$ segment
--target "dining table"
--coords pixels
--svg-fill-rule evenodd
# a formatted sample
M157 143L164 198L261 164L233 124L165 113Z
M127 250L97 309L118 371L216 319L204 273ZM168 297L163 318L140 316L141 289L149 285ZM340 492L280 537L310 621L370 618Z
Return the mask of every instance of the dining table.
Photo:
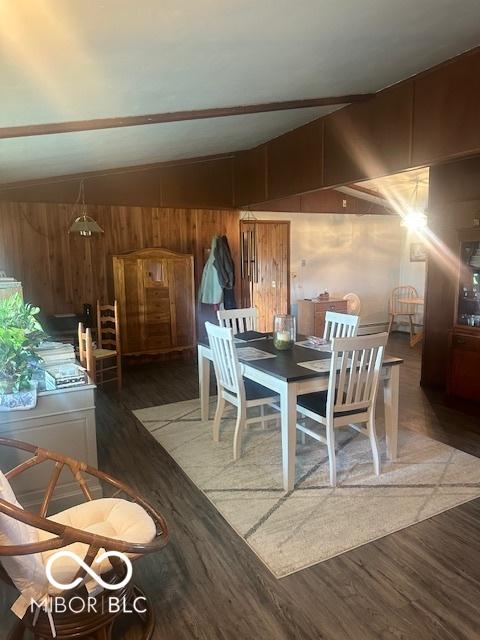
M295 478L297 406L297 397L302 394L327 390L330 375L329 364L331 353L328 348L320 350L307 346L302 346L296 343L291 349L282 351L276 349L270 337L246 342L237 341L236 346L244 377L263 385L280 396L280 405L283 487L286 492L294 490ZM399 375L402 359L387 355L383 362L380 378L383 389L387 457L393 461L397 456L399 384ZM210 391L210 373L213 356L207 339L199 341L197 346L201 417L203 421L209 421ZM273 357L264 357L242 361L242 348L254 348ZM301 363L317 361L329 361L319 365L320 371L305 367Z

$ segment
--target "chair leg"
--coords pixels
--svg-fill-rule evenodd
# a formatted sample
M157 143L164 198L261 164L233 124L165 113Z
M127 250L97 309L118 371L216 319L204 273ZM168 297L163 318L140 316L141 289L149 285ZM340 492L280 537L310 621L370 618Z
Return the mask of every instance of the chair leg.
M213 439L215 442L219 442L220 436L220 431L221 419L223 415L225 408L225 400L222 395L220 390L218 393L216 410L213 423Z
M262 429L264 429L266 428L265 415L265 405L263 404L261 405L260 406L260 415L261 419Z
M301 431L300 434L300 436L301 444L304 445L306 444L306 435L305 433ZM302 426L305 426L306 420L305 416L302 416L301 414L300 420L300 424L301 422Z
M388 329L388 335L391 332L394 320L394 314L390 314L390 317Z
M379 452L378 447L378 441L376 433L375 422L375 415L373 411L370 415L367 425L367 428L371 446L373 459L374 469L376 475L379 476L381 472L381 465Z
M327 445L329 460L329 473L330 485L335 488L336 485L336 462L335 445L335 441L334 430L332 426L327 425L326 429Z
M414 331L413 316L411 315L409 315L410 331L410 346L414 346L414 335L415 337Z
M246 417L246 408L240 404L237 408L237 416L235 428L233 448L233 459L236 460L241 457L242 441L242 436L245 425Z

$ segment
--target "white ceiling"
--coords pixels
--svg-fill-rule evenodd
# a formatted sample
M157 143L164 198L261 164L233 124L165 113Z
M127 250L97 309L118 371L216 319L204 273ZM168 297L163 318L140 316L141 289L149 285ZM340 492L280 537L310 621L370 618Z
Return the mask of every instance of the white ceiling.
M480 0L307 0L99 0L0 0L0 126L5 126L194 109L376 91L479 44ZM231 151L252 146L321 115L331 109L314 109L102 131L0 141L0 182L4 182Z

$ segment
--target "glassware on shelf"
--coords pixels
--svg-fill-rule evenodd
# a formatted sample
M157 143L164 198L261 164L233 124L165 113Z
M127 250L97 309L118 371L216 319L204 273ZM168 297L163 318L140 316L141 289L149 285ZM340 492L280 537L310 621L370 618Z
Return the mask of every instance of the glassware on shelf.
M476 239L477 236L470 229L461 240L460 252L461 264L460 272L459 291L457 306L457 318L456 323L459 325L476 329L480 328L480 239Z
M292 348L296 339L296 324L295 317L291 315L275 315L273 323L273 341L274 345L277 350L287 350Z

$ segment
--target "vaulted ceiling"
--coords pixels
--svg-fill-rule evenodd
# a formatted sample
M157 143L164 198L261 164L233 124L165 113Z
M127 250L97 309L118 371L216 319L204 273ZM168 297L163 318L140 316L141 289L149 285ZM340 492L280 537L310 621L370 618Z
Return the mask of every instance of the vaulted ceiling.
M0 127L239 105L377 91L479 44L480 3L476 0L449 0L307 0L236 0L104 0L96 2L77 0L0 0ZM0 183L214 154L249 148L340 107L332 106L214 119L0 140Z

